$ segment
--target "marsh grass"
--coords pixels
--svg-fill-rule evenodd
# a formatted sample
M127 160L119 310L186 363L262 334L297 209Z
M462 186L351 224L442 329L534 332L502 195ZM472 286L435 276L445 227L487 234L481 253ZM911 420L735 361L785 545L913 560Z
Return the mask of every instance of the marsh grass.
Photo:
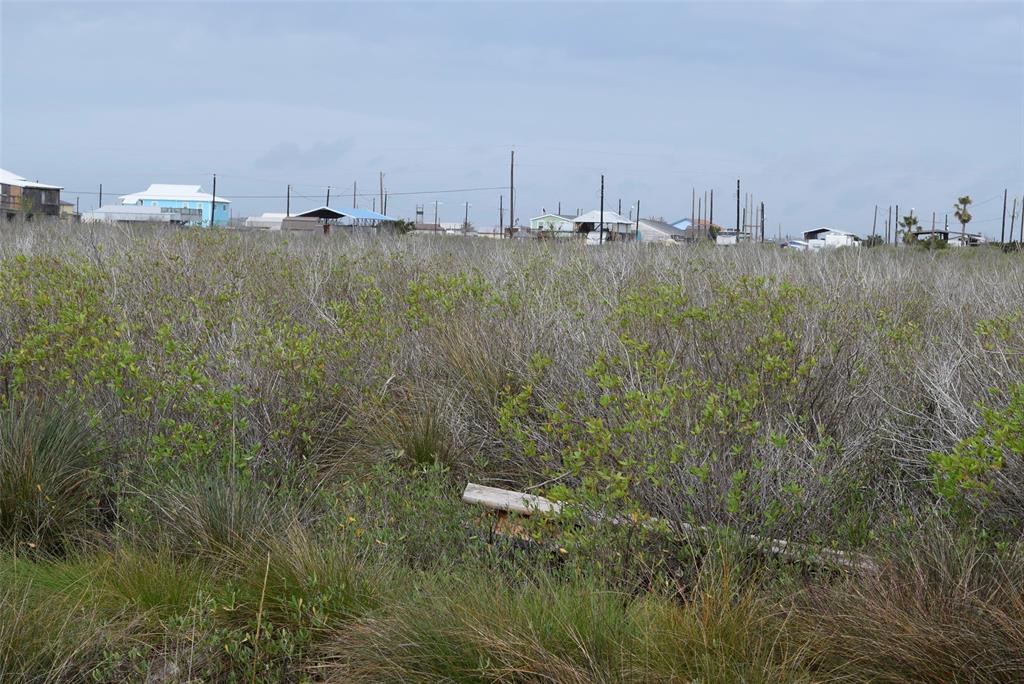
M51 550L61 547L70 535L84 532L97 516L96 485L99 450L95 436L82 419L72 413L30 401L11 403L0 410L0 540L27 550Z
M750 245L731 250L421 239L305 236L4 224L0 268L0 680L141 682L151 675L193 681L437 681L524 682L1015 681L1022 675L1022 471L1019 398L1024 381L1024 260L995 250L848 250L802 255ZM883 572L868 574L769 560L739 544L640 537L599 524L538 525L539 545L496 542L492 522L458 500L467 480L562 497L608 515L663 519L665 535L687 524L706 525L735 541L756 533L872 554Z

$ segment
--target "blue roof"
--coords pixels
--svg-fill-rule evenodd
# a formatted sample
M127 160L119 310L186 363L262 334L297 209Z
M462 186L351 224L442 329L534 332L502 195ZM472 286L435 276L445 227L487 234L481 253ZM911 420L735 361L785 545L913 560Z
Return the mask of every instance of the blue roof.
M338 210L346 216L355 219L365 219L383 221L395 221L396 219L374 211L364 209L352 208L350 209Z

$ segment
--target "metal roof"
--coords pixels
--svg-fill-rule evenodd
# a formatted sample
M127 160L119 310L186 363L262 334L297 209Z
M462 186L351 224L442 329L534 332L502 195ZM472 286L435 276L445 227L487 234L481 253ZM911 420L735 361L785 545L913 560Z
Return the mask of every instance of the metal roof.
M573 219L573 223L602 223L602 212L598 210L592 210ZM628 219L615 212L605 210L603 213L603 223L608 224L623 224L630 225L633 223Z
M35 182L3 169L0 169L0 183L11 186L44 189L54 189L58 190L63 189L62 186L49 185Z
M652 219L646 219L640 218L639 222L642 226L646 226L670 235L678 235L680 236L688 234L685 229L679 228L666 222Z
M208 202L212 200L222 203L230 203L230 200L221 196L214 197L213 195L201 191L201 185L151 184L147 190L119 197L123 204L134 204L143 200L163 200Z
M398 219L369 210L356 208L336 209L324 206L294 215L295 217L306 218L325 218L329 219L348 218L358 220L393 221Z

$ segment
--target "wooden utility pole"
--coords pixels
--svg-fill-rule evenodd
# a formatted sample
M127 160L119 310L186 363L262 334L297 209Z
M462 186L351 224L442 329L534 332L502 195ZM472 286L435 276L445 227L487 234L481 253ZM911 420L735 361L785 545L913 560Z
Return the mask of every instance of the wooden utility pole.
M878 204L875 205L872 232L872 238L876 236L876 231L878 212Z
M327 185L326 194L326 201L325 206L329 207L330 197L330 193L331 187Z
M892 205L889 205L887 218L886 225L886 230L885 243L888 244L890 239L892 212Z
M372 199L372 203L371 208L373 212L376 212L376 197L374 197L370 199Z
M561 213L561 201L558 202L558 208L557 213L560 217Z
M740 213L741 191L740 181L738 178L737 183L736 206L736 222L737 240L739 239L740 227Z
M696 206L696 200L695 187L692 188L691 209L691 226L696 227L696 216L695 212Z
M1014 221L1017 220L1017 198L1014 198L1014 208L1012 212L1010 212L1010 244L1012 245L1014 241ZM1021 226L1021 233L1024 237L1024 226ZM1023 219L1020 223L1024 223Z
M98 206L101 207L103 206L102 202L103 196L103 186L100 182L99 187Z
M604 223L603 219L604 201L604 174L601 175L600 198L599 230L599 244L603 244L604 238Z
M699 226L703 224L703 218L702 207L701 203L703 198L697 197L697 215L696 222L695 226Z
M514 148L511 152L510 165L510 203L509 208L510 218L509 222L510 232L513 227L515 222L515 215L514 208L515 204L514 197Z
M210 206L210 212L211 214L210 221L211 228L214 224L215 208L216 186L216 174L213 174L213 183Z
M713 188L710 192L710 199L708 219L708 226L709 236L711 231L711 227L713 224L713 203L714 193Z
M380 204L382 208L384 204L383 172L379 172L379 186Z
M617 212L620 216L621 214L621 198L619 198L618 201L618 210Z
M387 208L389 196L389 194L385 189L384 198L384 203L382 209L382 214L387 215Z
M636 217L635 222L636 220L635 235L635 241L638 242L639 240L639 231L640 209L640 200L637 200L636 205Z
M899 212L899 206L897 203L895 210L895 221L893 235L893 243L895 246L898 242L898 236L899 230L898 228L900 219Z
M503 220L504 216L503 199L503 195L499 195L499 232L503 238L504 236L504 224Z
M760 220L760 240L763 244L764 240L765 217L764 204L762 201L760 204L760 211L761 215Z
M79 201L80 197L78 196L76 196L76 214L80 214Z
M434 204L435 213L434 211L434 232L437 232L439 230L438 215L438 206L439 202L435 199Z
M1008 189L1004 189L1004 198L1002 216L1001 238L1000 242L1001 244L1005 243L1006 216L1007 205L1007 201Z
M463 227L463 232L464 234L468 233L468 211L469 203L465 201L465 211Z
M352 204L352 208L357 208L357 181L353 182Z

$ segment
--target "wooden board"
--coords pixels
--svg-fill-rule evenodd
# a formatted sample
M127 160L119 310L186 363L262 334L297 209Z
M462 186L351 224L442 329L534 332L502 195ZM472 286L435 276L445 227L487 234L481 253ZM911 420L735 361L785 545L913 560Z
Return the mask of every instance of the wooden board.
M512 512L527 515L538 512L554 515L561 514L562 504L543 497L510 490L482 485L469 482L461 495L464 502L481 506L500 513ZM834 565L848 568L877 571L877 565L867 556L784 540L747 535L755 544L769 553L798 562ZM710 528L693 526L683 523L675 528L683 535L708 532ZM611 524L623 524L619 519L610 519Z

